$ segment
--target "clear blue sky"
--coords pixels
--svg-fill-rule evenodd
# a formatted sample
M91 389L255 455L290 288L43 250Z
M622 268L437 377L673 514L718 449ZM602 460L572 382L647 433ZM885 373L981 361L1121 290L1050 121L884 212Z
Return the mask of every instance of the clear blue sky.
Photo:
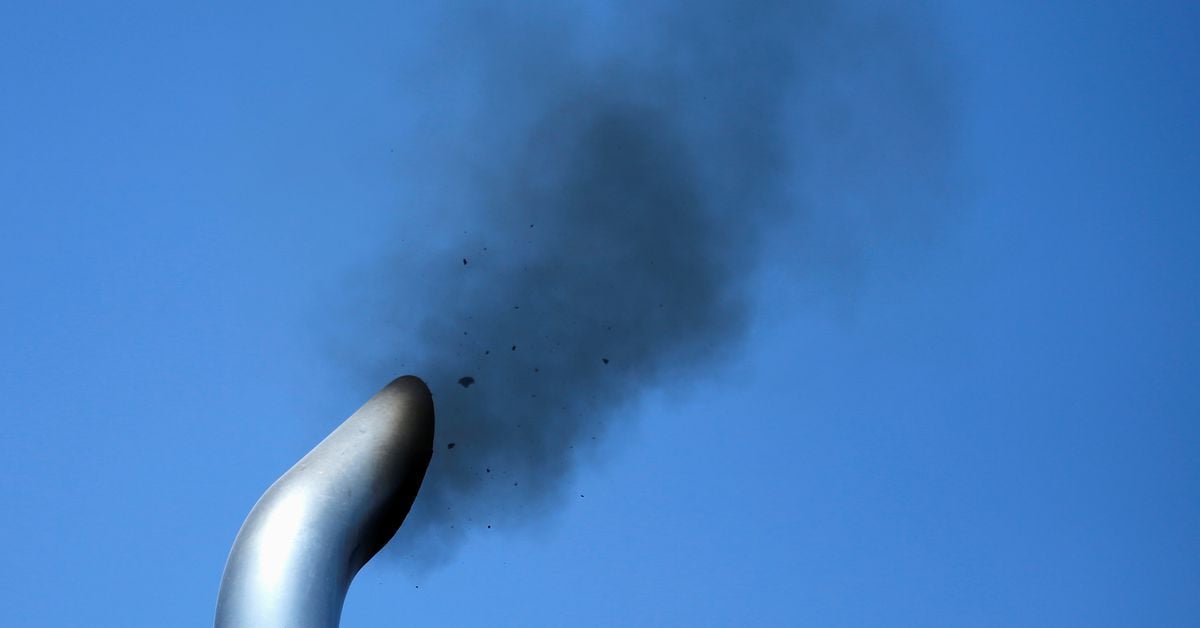
M1200 10L1186 2L1021 2L936 4L957 74L963 208L918 257L868 266L851 288L834 288L768 269L758 279L754 322L745 349L708 379L649 394L628 411L640 415L630 433L611 436L568 484L563 507L531 528L477 535L443 569L413 575L396 559L371 562L352 587L342 625L1186 626L1200 624L1200 117ZM382 255L408 189L397 156L416 98L397 77L404 32L417 20L402 3L210 3L196 9L157 2L8 3L0 12L0 430L0 539L0 624L7 626L209 626L224 560L240 523L262 490L378 386L349 373L332 338L353 303L343 285ZM406 216L436 241L435 220Z

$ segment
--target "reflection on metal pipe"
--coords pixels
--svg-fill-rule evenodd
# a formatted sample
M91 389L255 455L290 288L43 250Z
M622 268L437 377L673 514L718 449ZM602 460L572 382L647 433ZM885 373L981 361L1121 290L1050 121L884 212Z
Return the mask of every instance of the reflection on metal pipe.
M226 565L219 592L215 625L220 628L334 628L338 625L347 590L357 571L391 539L411 508L432 454L434 415L431 393L419 378L408 376L397 379L380 391L273 484L252 509L237 536Z

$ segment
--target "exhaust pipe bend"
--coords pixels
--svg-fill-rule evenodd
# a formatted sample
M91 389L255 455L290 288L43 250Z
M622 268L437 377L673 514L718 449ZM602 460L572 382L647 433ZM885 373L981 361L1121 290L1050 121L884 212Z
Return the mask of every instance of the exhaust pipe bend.
M434 430L434 410L430 391L418 377L406 376L393 380L282 476L260 498L241 527L227 561L218 596L215 626L221 628L337 628L349 584L360 568L391 539L409 511L431 459Z

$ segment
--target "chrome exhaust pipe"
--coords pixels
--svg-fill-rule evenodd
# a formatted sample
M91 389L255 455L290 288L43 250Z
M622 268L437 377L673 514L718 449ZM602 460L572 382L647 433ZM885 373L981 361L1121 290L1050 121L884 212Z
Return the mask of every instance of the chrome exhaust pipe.
M380 391L274 483L256 503L238 533L228 558L218 594L215 627L225 628L337 628L351 579L392 538L407 514L418 491L432 455L434 412L431 393L419 378L408 376L396 379Z

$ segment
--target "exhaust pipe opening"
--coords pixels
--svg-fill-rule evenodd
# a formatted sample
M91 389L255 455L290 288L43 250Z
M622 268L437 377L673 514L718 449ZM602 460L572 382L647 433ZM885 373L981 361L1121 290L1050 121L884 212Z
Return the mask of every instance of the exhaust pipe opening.
M219 591L215 624L217 628L337 628L348 588L356 573L394 536L413 503L431 458L435 424L432 397L426 385L416 376L404 376L389 383L267 489L250 512L236 538L226 564Z

